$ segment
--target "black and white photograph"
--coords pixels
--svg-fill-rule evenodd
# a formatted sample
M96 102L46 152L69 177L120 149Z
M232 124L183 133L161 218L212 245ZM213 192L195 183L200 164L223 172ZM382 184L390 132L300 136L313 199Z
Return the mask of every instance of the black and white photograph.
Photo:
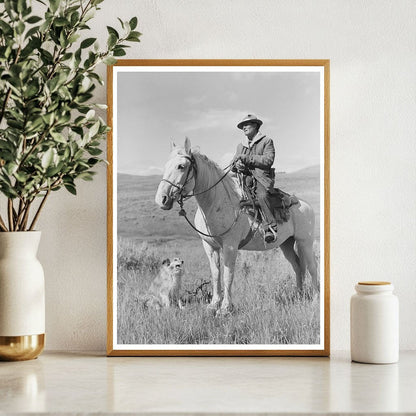
M224 62L198 61L173 62L121 61L109 70L109 112L112 129L109 142L109 277L109 355L298 355L329 355L329 225L329 61L299 61Z

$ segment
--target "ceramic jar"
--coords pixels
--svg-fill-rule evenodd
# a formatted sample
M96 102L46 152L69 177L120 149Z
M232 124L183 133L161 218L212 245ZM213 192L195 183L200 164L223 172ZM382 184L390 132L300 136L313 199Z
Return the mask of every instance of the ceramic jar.
M0 232L0 360L23 360L35 358L40 354L44 346L45 320L45 294L43 269L36 256L41 234L37 230L27 232Z
M399 357L399 310L398 299L393 293L394 286L389 282L359 282L355 287L357 293L352 296L350 308L351 340L351 360L364 363L385 364L397 362Z

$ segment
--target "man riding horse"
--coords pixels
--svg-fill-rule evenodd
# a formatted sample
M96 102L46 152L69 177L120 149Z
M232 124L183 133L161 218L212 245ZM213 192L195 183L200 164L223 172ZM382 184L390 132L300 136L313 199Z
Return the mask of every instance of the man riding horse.
M233 159L233 171L243 174L244 184L250 188L252 193L255 193L263 215L263 220L264 238L266 243L271 243L277 240L277 223L273 213L273 210L270 198L270 193L274 187L275 172L272 167L275 157L275 150L273 140L260 132L260 126L264 123L254 115L249 114L236 126L242 130L245 136L242 142L237 147L236 153Z

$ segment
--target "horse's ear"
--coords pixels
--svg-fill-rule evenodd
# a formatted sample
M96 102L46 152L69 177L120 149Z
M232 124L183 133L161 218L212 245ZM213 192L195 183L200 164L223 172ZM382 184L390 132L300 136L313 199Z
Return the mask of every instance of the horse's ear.
M176 144L174 142L172 138L171 141L171 151L175 149L176 148Z
M187 136L185 139L184 148L186 153L189 154L191 153L191 143L189 138Z

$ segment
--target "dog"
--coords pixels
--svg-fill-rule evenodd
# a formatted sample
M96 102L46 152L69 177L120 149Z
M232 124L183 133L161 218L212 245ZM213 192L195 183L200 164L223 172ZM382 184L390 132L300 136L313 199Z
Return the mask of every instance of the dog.
M147 309L161 310L162 308L177 307L183 310L183 305L180 298L180 294L182 279L184 273L183 260L179 258L175 258L171 261L168 259L163 260L161 268L158 275L152 283L144 299L144 307Z

